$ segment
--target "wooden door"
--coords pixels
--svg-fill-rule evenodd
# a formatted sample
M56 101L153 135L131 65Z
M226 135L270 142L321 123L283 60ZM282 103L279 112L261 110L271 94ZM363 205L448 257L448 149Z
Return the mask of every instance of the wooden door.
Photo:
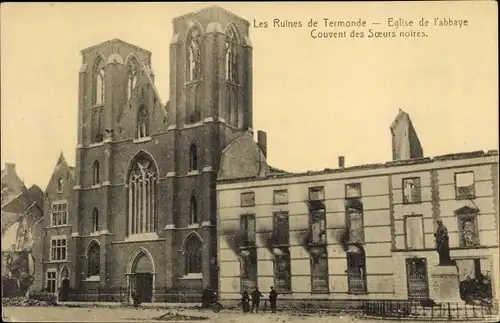
M135 283L136 290L139 295L141 302L151 302L152 300L153 288L153 275L149 273L137 273L138 274L135 274L136 285Z

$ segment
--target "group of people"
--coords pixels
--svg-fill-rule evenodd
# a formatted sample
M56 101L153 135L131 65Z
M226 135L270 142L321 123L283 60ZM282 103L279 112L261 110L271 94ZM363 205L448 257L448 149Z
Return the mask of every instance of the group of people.
M260 306L260 302L263 295L260 291L257 286L254 291L249 294L245 289L242 293L242 298L240 304L242 309L244 313L253 312L258 313ZM216 299L217 297L215 292L211 290L209 286L206 286L203 292L202 297L202 307L205 308L209 307ZM276 313L276 309L278 294L275 289L271 285L269 295L269 301L272 313Z
M468 275L460 283L460 290L461 298L470 304L479 303L489 303L492 298L492 289L491 282L490 278L482 274L478 275L480 276L474 278Z
M242 293L242 298L241 303L242 309L244 313L253 312L258 313L260 305L260 300L263 295L257 286L254 291L250 295L245 289ZM269 295L269 301L272 313L276 313L276 308L278 294L272 285L271 285ZM251 301L251 306L249 305ZM251 295L251 300L250 298Z

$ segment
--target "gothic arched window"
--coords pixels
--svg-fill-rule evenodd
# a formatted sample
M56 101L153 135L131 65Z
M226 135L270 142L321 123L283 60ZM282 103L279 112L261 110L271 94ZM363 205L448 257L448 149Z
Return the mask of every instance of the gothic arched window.
M200 239L197 235L191 234L187 239L185 243L185 274L200 273L202 272L202 243Z
M148 136L149 136L149 115L148 110L146 106L142 105L139 109L138 113L137 134L138 138L144 138Z
M93 209L92 218L92 232L98 232L99 230L99 213L97 208L95 208Z
M104 103L105 91L105 64L104 59L99 55L95 62L93 72L94 85L93 98L93 105L100 105Z
M138 158L135 159L132 165L128 181L128 203L129 225L128 234L139 234L143 233L156 232L157 210L157 181L158 177L156 167L150 157L145 154L141 154Z
M198 157L197 146L194 144L193 143L190 147L190 171L193 171L198 169Z
M200 75L201 49L201 31L197 26L193 26L189 31L186 43L187 57L187 65L186 63L187 71L187 81L194 81L199 79Z
M88 249L87 256L87 276L95 276L100 274L100 247L98 243L92 240L91 244Z
M190 218L191 224L195 224L198 223L198 210L196 197L193 195L191 196L190 205Z
M367 292L366 275L366 262L364 249L361 246L349 245L347 251L347 264L348 282L348 286L349 292L359 293L360 292Z
M130 99L133 91L136 88L137 82L138 77L137 77L139 66L138 61L134 58L133 57L128 65L128 72L127 93L127 98Z
M93 185L96 185L100 183L100 165L98 161L97 160L94 162L93 169Z
M238 81L236 75L237 72L237 42L236 33L234 27L228 29L226 37L226 54L225 58L226 80L234 82Z
M94 107L92 111L92 115L91 136L91 142L94 143L98 143L103 141L102 121L103 115L103 108L101 107Z

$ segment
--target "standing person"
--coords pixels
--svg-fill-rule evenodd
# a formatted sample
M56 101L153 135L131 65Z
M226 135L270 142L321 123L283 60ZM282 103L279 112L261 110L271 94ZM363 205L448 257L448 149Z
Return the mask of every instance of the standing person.
M133 304L134 308L136 308L137 310L138 306L138 296L135 291L132 291L131 297L132 295Z
M245 289L242 294L242 302L241 300L243 312L246 313L250 311L249 300L250 298L248 293Z
M276 313L277 302L277 298L278 294L275 290L273 286L270 287L269 299L272 313Z
M206 308L210 306L213 300L213 293L209 286L210 285L206 285L204 291L203 289L202 298L202 308Z
M255 313L258 313L259 308L260 298L262 297L262 293L259 290L258 285L255 290L252 293L252 307L251 311L253 312L255 309Z

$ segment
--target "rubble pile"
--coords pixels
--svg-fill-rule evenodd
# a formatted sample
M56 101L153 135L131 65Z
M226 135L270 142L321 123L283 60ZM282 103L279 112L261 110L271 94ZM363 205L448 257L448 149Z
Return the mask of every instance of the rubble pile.
M54 302L50 301L43 301L31 298L21 297L13 297L11 298L2 298L2 306L19 307L32 307L41 306L39 307L46 306L52 306L56 305Z
M208 317L198 316L190 316L177 313L173 312L168 312L158 317L154 318L155 320L164 321L172 321L176 322L181 321L193 321L204 320L208 320Z

